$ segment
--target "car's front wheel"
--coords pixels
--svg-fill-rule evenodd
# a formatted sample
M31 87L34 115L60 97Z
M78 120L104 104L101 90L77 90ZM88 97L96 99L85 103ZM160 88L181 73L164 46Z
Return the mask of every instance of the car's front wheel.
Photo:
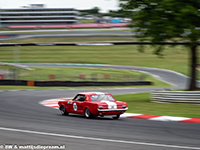
M86 108L84 113L86 118L92 118L93 116L89 109L90 108Z
M63 105L61 106L60 107L60 111L62 115L68 115L69 114Z

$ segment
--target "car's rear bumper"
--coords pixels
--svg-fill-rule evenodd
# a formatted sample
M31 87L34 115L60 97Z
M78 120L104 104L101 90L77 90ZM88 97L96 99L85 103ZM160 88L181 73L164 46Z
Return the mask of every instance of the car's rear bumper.
M96 109L100 112L107 112L120 111L124 111L128 110L128 106L127 108L119 109L98 109L100 108Z

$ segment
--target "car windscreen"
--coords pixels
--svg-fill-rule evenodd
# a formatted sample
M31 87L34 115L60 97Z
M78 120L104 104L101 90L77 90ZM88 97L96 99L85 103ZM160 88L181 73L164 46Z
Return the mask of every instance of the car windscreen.
M93 101L115 101L115 99L110 95L100 94L96 94L98 95L91 95L90 97L92 102Z

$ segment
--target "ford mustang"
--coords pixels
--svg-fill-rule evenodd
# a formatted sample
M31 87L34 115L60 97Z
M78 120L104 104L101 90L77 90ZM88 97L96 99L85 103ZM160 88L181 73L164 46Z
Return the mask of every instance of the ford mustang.
M70 113L82 114L85 115L86 118L91 118L99 116L103 117L103 116L107 115L111 115L113 118L114 119L119 119L120 115L124 113L128 108L128 107L126 102L116 101L113 96L109 93L95 92L85 92L83 93L78 93L72 100L60 101L59 102L58 101L59 109L62 115L67 115Z

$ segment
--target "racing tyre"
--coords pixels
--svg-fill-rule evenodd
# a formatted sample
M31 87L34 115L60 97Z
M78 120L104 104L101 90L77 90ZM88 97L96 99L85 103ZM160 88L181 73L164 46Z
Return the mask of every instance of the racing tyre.
M84 113L86 118L93 118L93 116L89 109L90 108L86 108Z
M64 106L63 105L60 107L60 111L62 115L68 115L69 114L66 110Z
M120 118L120 114L117 115L112 118L116 120Z

